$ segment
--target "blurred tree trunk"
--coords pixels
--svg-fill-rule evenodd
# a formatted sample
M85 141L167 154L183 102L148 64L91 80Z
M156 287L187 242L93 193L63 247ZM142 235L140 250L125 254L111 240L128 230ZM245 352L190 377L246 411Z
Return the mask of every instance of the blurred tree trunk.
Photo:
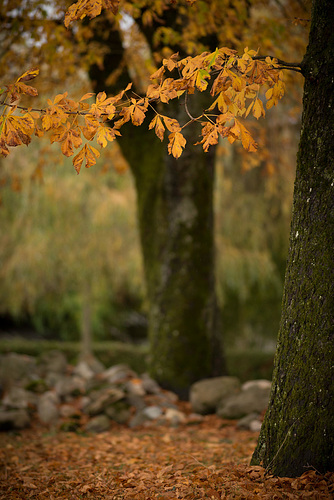
M333 0L315 0L313 4L312 21L308 48L303 63L303 73L305 77L304 102L301 137L298 154L290 242L280 327L270 403L262 428L258 444L252 459L252 464L262 463L275 475L292 477L300 475L310 467L320 472L333 471L334 461L334 276L333 268L334 228L334 144L333 137L334 115L334 33L333 29L334 5Z
M206 154L197 146L192 146L198 139L199 127L187 127L183 132L188 142L186 150L177 161L167 154L167 145L145 131L144 127L135 130L131 126L123 130L119 144L130 165L135 178L137 192L139 225L147 289L150 305L149 319L150 357L151 374L163 385L186 397L190 383L199 379L225 373L220 320L215 288L215 266L213 220L213 196L215 149ZM183 104L177 103L168 107L169 115L180 119L179 113L184 113ZM200 106L200 99L195 99L196 106Z
M82 296L81 323L81 345L80 360L90 361L93 357L92 340L92 307L91 303L92 299L91 292L91 287L88 280L87 281L82 288L81 292Z
M119 144L135 178L137 197L139 226L149 307L150 372L153 377L164 386L186 397L191 383L202 378L224 374L226 371L222 345L222 338L215 286L215 267L213 221L213 196L215 149L205 154L200 146L193 146L199 139L199 126L195 124L183 130L188 146L178 161L168 155L166 142L161 143L152 130L148 131L149 116L141 127L126 125L122 127ZM112 93L125 86L131 80L126 70L119 76L116 89L107 85L108 78L112 69L119 67L123 54L123 48L119 33L111 28L100 15L96 39L108 44L113 49L104 56L103 69L94 65L89 71L95 92L103 90ZM178 101L167 106L164 113L183 122L190 119L185 115L184 104ZM192 96L192 111L196 117L205 107L202 95L198 95L196 99ZM108 32L108 40L102 38Z

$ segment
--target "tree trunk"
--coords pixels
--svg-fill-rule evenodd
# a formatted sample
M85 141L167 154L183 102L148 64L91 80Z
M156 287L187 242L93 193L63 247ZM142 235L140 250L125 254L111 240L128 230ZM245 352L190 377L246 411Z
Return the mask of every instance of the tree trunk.
M333 471L334 461L334 277L333 269L334 225L334 140L333 132L334 118L334 32L333 28L334 4L333 0L314 0L309 44L303 63L303 73L305 77L304 102L301 136L298 155L289 251L282 308L282 312L273 379L273 386L269 406L262 428L258 444L252 459L252 465L261 463L275 475L292 477L300 475L310 467L320 472Z
M205 154L200 147L192 145L198 140L198 127L189 127L183 130L187 140L187 148L177 161L168 155L166 143L161 143L152 132L147 133L145 124L136 130L131 126L122 129L122 137L119 142L134 174L137 191L139 224L147 289L150 306L149 319L150 356L151 375L165 387L172 389L182 396L187 396L189 385L199 379L225 373L222 345L222 339L215 288L213 217L214 149ZM184 111L183 104L168 105L168 115L178 119ZM197 107L200 99L196 99Z

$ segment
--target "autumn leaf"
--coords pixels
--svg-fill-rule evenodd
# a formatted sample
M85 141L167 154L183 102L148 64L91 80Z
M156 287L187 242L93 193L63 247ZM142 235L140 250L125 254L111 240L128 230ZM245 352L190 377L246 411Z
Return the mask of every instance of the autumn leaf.
M108 143L108 141L111 142L116 139L116 135L121 136L120 132L118 130L103 126L100 126L97 131L96 137L98 144L102 147L106 147Z
M173 155L176 159L180 157L184 148L186 144L186 140L180 132L170 133L169 137L168 152Z
M257 149L257 145L250 133L246 128L239 120L235 119L235 122L234 127L231 128L230 132L238 138L240 138L244 149L250 152L255 152Z
M168 130L173 133L174 132L179 132L181 129L181 127L178 121L175 119L162 115L161 115Z
M162 122L161 116L157 114L150 123L149 125L149 129L155 128L155 132L158 138L162 141L163 141L164 137L165 128Z
M85 144L81 150L73 159L73 163L74 167L79 175L80 171L83 161L85 161L85 167L88 168L96 164L96 160L100 155L99 151L95 148L92 146Z
M29 70L24 73L17 79L17 83L19 82L23 82L31 80L37 77L39 73L39 68L36 67Z
M253 113L252 111L253 116L257 119L261 117L261 116L265 116L265 112L262 101L258 98L254 101Z

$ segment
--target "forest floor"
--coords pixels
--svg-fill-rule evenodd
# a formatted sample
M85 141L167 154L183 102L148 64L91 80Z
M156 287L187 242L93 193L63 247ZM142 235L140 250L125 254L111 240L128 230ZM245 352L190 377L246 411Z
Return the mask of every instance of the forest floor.
M223 420L213 415L204 417L203 421L197 424L174 427L159 425L152 425L133 429L115 424L108 432L96 435L80 434L51 431L36 423L32 428L16 433L4 433L0 435L0 500L33 499L63 500L94 499L135 499L139 500L168 499L251 499L334 499L334 474L320 475L314 470L307 471L299 478L294 479L273 477L260 467L250 467L249 462L258 437L257 433L238 430L234 422Z

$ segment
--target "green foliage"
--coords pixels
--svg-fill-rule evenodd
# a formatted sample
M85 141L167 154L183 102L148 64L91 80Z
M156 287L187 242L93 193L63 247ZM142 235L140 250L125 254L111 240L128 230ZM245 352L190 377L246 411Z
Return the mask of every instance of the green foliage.
M119 326L117 311L128 307L131 302L140 310L143 306L143 283L135 216L134 191L129 173L119 175L112 167L113 161L105 157L112 169L103 173L102 164L79 179L65 166L56 166L52 148L44 157L44 174L42 183L38 183L30 178L43 152L31 149L25 157L13 154L13 160L3 164L3 180L14 174L20 179L20 193L15 192L9 184L2 189L2 205L0 209L0 221L3 237L0 244L0 315L9 315L20 321L30 322L33 328L42 334L50 333L63 340L79 340L82 308L85 298L83 290L89 289L89 298L92 308L92 323L93 333L96 338L110 338L110 325Z

